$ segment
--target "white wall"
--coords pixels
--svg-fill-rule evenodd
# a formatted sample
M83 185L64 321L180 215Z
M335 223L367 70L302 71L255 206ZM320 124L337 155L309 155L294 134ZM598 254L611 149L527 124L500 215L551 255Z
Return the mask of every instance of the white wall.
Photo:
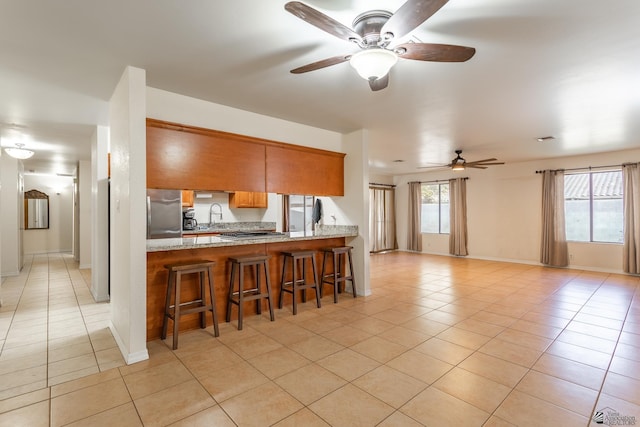
M222 209L222 221L220 221L219 216L215 215L213 219L217 222L277 222L279 209L278 208L279 204L277 195L273 193L268 194L268 208L235 208L231 209L229 206L229 194L222 192L212 192L210 198L195 198L194 203L195 219L199 224L210 223L210 208L212 203L218 203Z
M146 169L146 142L145 71L137 68L127 67L114 91L109 104L111 164L110 248L111 306L111 329L127 364L148 359L148 353L146 347Z
M96 301L100 302L109 300L108 288L109 284L109 234L108 223L109 219L108 204L108 169L109 131L106 126L97 126L91 141L92 148L91 153L91 188L92 192L91 205L92 228L91 233L91 242L92 246L91 255L91 292Z
M67 252L71 253L73 248L73 178L44 175L35 175L25 174L24 179L24 191L36 189L49 195L49 229L35 230L25 230L23 236L24 254L33 254Z
M312 127L266 116L237 109L153 88L147 87L147 116L151 118L250 136L265 139L339 152L342 152L341 137L339 133Z
M469 247L469 257L539 264L541 221L542 178L535 170L586 167L590 166L613 165L640 160L640 149L587 156L576 156L494 166L484 170L465 170L461 175L468 176L467 191ZM569 242L570 268L617 272L622 272L622 245L590 243L575 243ZM447 170L435 172L394 177L398 186L396 193L396 206L398 222L398 242L401 249L406 249L408 189L407 183L411 181L427 181L461 176ZM448 254L448 235L423 234L423 253Z
M0 188L0 204L2 211L2 219L0 222L0 244L1 276L14 276L18 275L22 267L22 243L21 239L23 224L22 207L23 201L21 184L20 179L23 172L23 167L22 162L7 155L0 155L0 182L2 185Z
M91 199L92 194L91 189L91 161L82 160L78 162L78 190L79 196L78 200L79 224L79 246L78 250L79 256L79 269L91 268L91 230L92 226L91 209L92 204Z

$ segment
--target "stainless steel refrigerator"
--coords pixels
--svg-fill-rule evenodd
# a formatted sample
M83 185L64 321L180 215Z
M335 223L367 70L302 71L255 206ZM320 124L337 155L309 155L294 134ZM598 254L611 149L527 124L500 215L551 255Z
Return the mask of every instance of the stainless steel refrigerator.
M182 213L181 190L173 190L147 189L147 238L149 239L181 237L182 229Z

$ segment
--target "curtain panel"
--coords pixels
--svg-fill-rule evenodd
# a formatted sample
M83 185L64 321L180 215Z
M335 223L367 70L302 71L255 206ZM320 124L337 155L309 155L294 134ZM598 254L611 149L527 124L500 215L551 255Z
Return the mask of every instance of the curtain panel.
M395 222L395 189L389 188L370 187L370 222L370 252L376 252L397 249L397 244Z
M421 220L421 208L422 204L421 187L421 182L409 182L409 199L408 222L407 250L422 252Z
M565 226L564 201L564 171L553 171L547 170L543 172L542 207L542 229L540 262L547 265L557 267L567 267L569 263L568 247L566 239Z
M464 256L468 255L467 244L468 239L467 226L466 180L465 178L449 179L450 220L449 249L449 253L456 256Z
M624 230L623 257L623 271L627 273L636 274L640 274L640 171L639 164L622 164L623 178Z

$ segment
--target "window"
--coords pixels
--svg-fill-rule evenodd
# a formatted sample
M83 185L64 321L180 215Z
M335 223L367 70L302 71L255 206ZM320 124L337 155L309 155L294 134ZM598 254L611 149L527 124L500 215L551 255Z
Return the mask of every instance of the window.
M566 239L572 241L614 243L623 243L623 188L621 171L597 172L565 174L565 211Z
M312 215L314 203L314 196L302 195L289 195L289 231L312 231Z
M449 183L437 183L433 184L421 184L421 233L427 233L448 234L450 229L449 224Z

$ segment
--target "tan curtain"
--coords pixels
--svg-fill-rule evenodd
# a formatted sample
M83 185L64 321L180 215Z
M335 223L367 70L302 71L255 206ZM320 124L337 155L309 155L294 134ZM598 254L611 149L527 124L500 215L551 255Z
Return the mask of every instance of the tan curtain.
M370 214L369 218L370 230L370 252L376 252L397 249L397 243L395 225L395 188L390 188L370 187Z
M462 178L458 178L449 180L450 217L449 251L451 255L464 256L468 255L467 244L468 235L467 234L467 215L466 192L466 179Z
M627 273L640 274L640 172L639 163L633 164L625 164L621 167L623 171L624 229L623 260L623 271Z
M543 171L542 218L541 252L540 259L541 263L551 266L560 267L568 266L568 259L569 260L565 229L564 200L564 171Z
M290 204L289 195L283 194L282 197L282 219L283 227L281 231L286 232L290 231L290 217L289 219L290 211Z
M409 203L407 249L420 252L422 251L421 220L421 208L422 204L421 199L421 182L409 182Z

